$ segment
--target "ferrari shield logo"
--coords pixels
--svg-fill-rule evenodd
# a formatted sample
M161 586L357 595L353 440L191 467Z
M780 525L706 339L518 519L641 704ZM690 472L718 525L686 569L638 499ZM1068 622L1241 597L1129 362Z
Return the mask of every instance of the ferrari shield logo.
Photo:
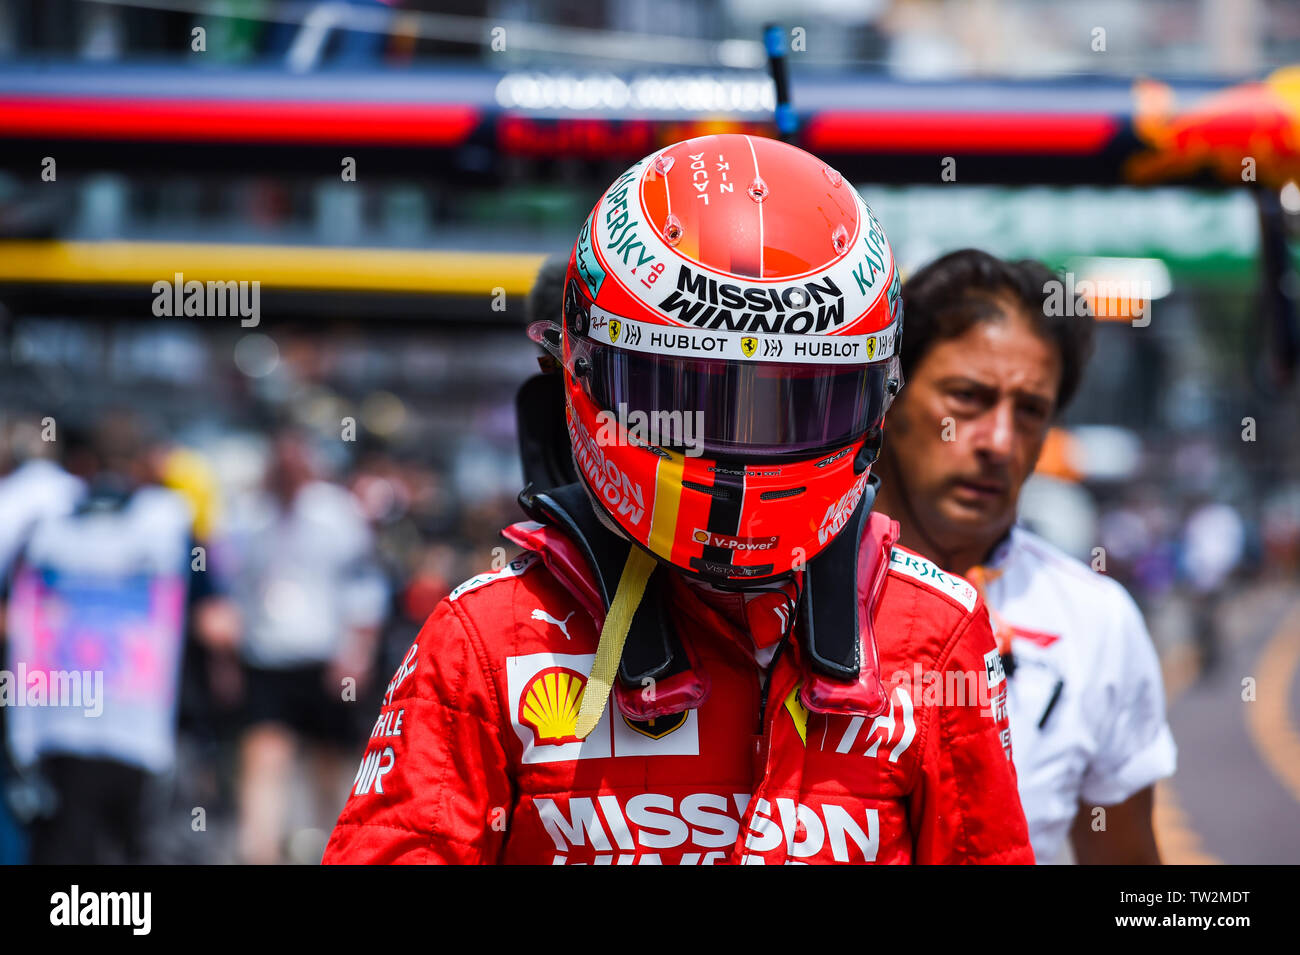
M658 718L654 718L644 721L635 721L623 715L623 720L629 728L642 735L656 740L665 737L685 724L688 714L684 710L683 712Z
M869 360L873 360L877 347L877 338L873 336L866 340L865 345L865 349Z
M757 348L757 339L754 337L743 337L741 340L741 348L744 355L748 358L753 356Z
M617 342L621 331L621 321L616 319L609 319L609 336L611 343Z

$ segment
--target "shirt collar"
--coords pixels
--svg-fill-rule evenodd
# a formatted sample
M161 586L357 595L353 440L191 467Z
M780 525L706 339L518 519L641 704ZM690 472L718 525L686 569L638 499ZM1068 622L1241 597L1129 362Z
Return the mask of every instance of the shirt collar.
M990 550L987 557L983 563L984 566L995 569L1000 569L1001 565L1005 563L1011 552L1013 545L1013 538L1016 528L1014 524L993 546Z

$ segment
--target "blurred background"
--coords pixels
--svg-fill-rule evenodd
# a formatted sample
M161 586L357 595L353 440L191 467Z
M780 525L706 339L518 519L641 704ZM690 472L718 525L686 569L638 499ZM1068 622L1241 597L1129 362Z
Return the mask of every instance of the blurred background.
M1145 611L1164 664L1180 772L1158 788L1157 834L1168 862L1294 862L1300 859L1300 418L1296 397L1300 130L1300 6L1280 0L977 0L811 0L794 13L769 0L361 0L317 3L264 0L0 0L0 568L8 597L5 638L35 654L72 645L70 664L125 674L136 707L97 765L25 770L40 735L22 706L0 706L8 741L0 861L87 860L124 805L145 805L147 821L101 850L151 862L318 861L387 683L424 617L454 585L509 558L496 531L520 517L514 394L539 355L523 332L540 263L567 252L600 190L623 168L660 146L709 130L777 134L769 52L780 53L790 76L789 135L852 178L889 233L904 274L956 247L1041 259L1083 281L1125 281L1142 293L1110 306L1086 380L1024 496L1022 520L1128 586ZM182 292L189 281L242 283L228 308L185 311ZM359 675L350 702L324 702L341 674ZM764 25L780 18L779 43L765 49Z

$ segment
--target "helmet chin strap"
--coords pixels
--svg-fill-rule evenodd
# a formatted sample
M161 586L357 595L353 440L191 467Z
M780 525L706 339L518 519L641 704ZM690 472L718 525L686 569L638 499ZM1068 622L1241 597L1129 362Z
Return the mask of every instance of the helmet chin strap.
M629 551L612 603L604 621L592 667L582 696L574 734L580 739L585 739L600 721L612 690L622 656L625 643L636 611L642 600L650 576L657 566L657 561L639 547L633 546Z
M606 612L573 734L585 740L600 722L613 694L617 692L620 707L639 705L628 702L629 688L647 686L647 679L673 687L675 706L691 700L697 707L707 695L707 678L694 674L692 662L671 621L670 606L655 575L662 561L625 537L608 531L581 480L547 491L534 491L530 484L518 498L524 511L540 523L553 525L578 546ZM846 706L874 717L882 714L889 702L881 687L870 621L858 596L863 537L879 482L870 476L853 516L817 558L809 562L793 607L807 662L806 686L821 687L813 696L824 705ZM882 567L888 562L888 552L865 555L871 563ZM879 567L870 571L879 579Z
M574 735L585 740L599 722L607 705L619 668L627 638L637 610L644 596L648 580L659 564L655 558L633 543L630 548L601 631L594 660L582 695ZM584 478L578 480L598 521L621 540L629 540L619 525L608 515L592 493Z
M852 519L816 562L819 573L813 574L813 563L806 570L804 584L794 604L792 618L798 614L813 667L821 674L841 682L856 682L864 673L879 689L874 650L864 659L857 602L853 597L857 587L858 548L863 526L875 497L878 479L870 479ZM631 663L623 660L625 648L632 649L628 642L652 576L662 562L628 538L594 497L585 480L578 479L583 490L579 500L585 500L599 525L612 533L627 549L622 571L611 597L579 708L573 735L585 740L601 720L622 668L624 681L639 674L649 662L656 673L671 667L675 648L660 638L647 656L644 649L634 654ZM634 644L645 643L645 620ZM520 501L531 512L526 490ZM814 590L813 577L822 583Z

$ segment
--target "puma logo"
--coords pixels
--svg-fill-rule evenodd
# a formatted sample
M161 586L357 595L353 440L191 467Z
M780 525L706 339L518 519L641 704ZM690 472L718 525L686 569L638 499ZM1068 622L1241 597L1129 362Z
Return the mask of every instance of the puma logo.
M560 628L567 640L571 639L566 626L569 619L577 612L572 610L562 621L555 618L542 609L534 609L531 614L532 619L541 621L553 624Z

